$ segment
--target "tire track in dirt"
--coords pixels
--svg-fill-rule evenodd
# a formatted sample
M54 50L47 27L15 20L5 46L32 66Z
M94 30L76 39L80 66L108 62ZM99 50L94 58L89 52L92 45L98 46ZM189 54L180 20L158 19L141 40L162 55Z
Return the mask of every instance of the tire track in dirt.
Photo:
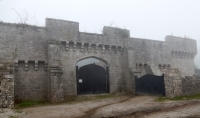
M155 99L154 97L150 96L136 96L138 97L133 96L129 96L129 98L116 102L112 103L105 104L92 109L87 111L83 114L86 114L75 118L94 118L92 117L96 118L113 117L113 114L115 112L112 108L114 107L114 109L119 107L119 110L123 109L123 107L127 105L134 104L140 105L146 103ZM120 116L118 115L122 116L123 112L121 115L121 113L117 111L117 116L114 116L115 117ZM102 109L104 109L107 111L102 111ZM118 106L123 106L121 107Z
M157 114L157 113L161 114L165 112L168 112L176 110L185 108L193 106L198 105L200 104L200 101L187 101L189 102L181 103L175 103L174 105L170 105L168 102L168 105L161 105L162 103L159 104L155 106L144 108L139 108L135 111L128 115L120 117L118 118L135 118L148 117L150 115Z
M199 112L200 110L200 100L178 101L176 101L154 102L154 101L156 97L154 96L118 96L120 97L99 100L95 101L91 101L83 102L78 103L69 105L69 104L58 105L46 106L23 109L23 111L29 113L24 116L26 118L36 118L34 117L41 118L88 118L139 118L143 117L148 118L163 118L163 117L167 118L167 115L174 118L173 114L174 115L178 116L176 118L198 117L200 116Z
M78 117L74 117L77 118L89 118L96 113L97 110L104 107L115 104L122 103L131 99L132 99L132 97L128 97L130 98L127 98L123 100L116 102L103 105L97 107L85 112L85 115L80 116Z

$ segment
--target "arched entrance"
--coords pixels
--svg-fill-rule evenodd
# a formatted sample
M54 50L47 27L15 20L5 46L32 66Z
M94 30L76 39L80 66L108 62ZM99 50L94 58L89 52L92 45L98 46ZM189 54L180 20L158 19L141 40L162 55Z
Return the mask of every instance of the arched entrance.
M105 93L109 93L109 74L108 65L104 62L98 59L94 58L89 58L79 61L76 65L77 83L77 93L78 95L85 94L96 94Z

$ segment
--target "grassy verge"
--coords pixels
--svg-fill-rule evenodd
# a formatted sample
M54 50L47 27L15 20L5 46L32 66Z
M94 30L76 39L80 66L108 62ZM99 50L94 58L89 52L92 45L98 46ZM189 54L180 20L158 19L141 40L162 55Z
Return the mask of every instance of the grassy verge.
M180 100L187 100L196 99L200 99L200 94L194 94L196 95L184 96L179 96L172 98L160 97L157 99L156 100L156 101L161 102L167 100L177 101Z
M100 99L111 98L119 96L115 94L102 94L100 95L93 95L77 96L69 96L65 97L65 101L58 103L53 103L45 101L24 101L20 103L15 105L15 108L24 108L36 106L52 105L64 104L67 103L65 104L69 104L85 101L100 100Z
M76 96L69 96L65 98L65 102L67 103L71 103L69 104L74 103L75 103L83 101L85 101L98 100L108 98L112 98L118 96L115 94L103 94L99 95L90 95Z
M15 105L15 108L23 108L27 107L36 106L48 104L51 104L49 102L43 101L24 101L20 103Z

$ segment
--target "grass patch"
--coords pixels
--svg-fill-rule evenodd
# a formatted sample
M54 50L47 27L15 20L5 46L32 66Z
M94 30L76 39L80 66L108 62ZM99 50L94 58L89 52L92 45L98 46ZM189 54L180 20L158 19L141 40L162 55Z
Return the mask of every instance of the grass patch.
M2 109L1 108L0 113L4 113L4 110Z
M74 103L85 101L87 101L96 100L110 98L118 96L114 94L102 94L100 95L89 95L75 96L68 96L65 98L65 102L67 103L71 103L69 104Z
M16 116L10 115L9 118L19 118Z
M68 96L64 98L66 99L62 102L57 103L53 103L45 101L24 101L20 103L15 105L15 107L16 109L20 108L24 108L38 106L50 105L54 105L65 104L65 103L69 104L85 101L89 101L103 99L116 97L119 95L113 94L102 94L100 95L91 95L75 96Z
M179 96L172 98L160 97L157 99L156 100L156 101L161 102L165 101L166 100L170 100L174 101L185 100L198 99L200 99L200 94L194 94L196 95L183 96Z
M98 95L94 97L97 99L99 99L112 98L117 96L114 94L106 94L104 95Z
M49 104L49 102L43 101L24 101L20 103L15 105L15 108L22 108L34 106L42 105Z
M15 110L16 113L23 113L23 111L19 110Z

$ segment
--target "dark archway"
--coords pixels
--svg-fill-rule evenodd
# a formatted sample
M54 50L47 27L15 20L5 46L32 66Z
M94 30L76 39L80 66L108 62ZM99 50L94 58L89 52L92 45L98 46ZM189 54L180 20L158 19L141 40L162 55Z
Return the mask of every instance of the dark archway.
M92 58L90 58L82 60L82 62L78 62L76 66L77 80L77 93L78 95L87 94L96 94L105 93L109 93L109 72L107 64L103 62L100 60Z

